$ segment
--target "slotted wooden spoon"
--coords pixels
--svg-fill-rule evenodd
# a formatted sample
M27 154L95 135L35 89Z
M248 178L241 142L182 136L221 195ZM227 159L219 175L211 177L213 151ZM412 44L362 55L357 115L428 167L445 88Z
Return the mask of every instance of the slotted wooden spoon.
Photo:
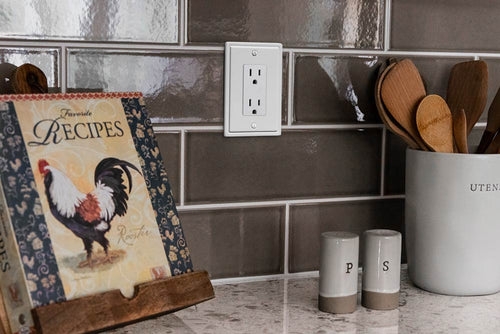
M449 80L446 100L453 115L464 109L466 113L467 125L467 134L469 134L481 115L485 107L487 99L488 79L488 70L485 61L468 61L454 65L451 72Z
M458 152L459 153L468 153L467 130L467 123L465 110L461 109L453 118L453 134Z
M375 101L378 112L381 119L384 124L389 130L403 139L408 146L415 149L420 147L411 136L393 120L383 104L381 96L381 89L382 83L387 73L392 69L396 62L392 62L387 66L382 65L379 70L378 78L377 79L375 89Z
M488 116L487 125L485 130L483 134L479 145L476 153L484 153L493 140L500 128L500 87L492 102L488 111Z
M420 74L412 61L407 58L396 63L386 75L381 84L381 94L382 100L388 111L395 120L413 139L421 149L428 150L417 129L415 121L415 117L418 105L425 96L426 92Z
M451 112L444 99L437 95L428 95L419 104L416 116L416 122L418 130L422 138L425 142L433 151L445 153L453 153L454 149L453 144L453 121Z

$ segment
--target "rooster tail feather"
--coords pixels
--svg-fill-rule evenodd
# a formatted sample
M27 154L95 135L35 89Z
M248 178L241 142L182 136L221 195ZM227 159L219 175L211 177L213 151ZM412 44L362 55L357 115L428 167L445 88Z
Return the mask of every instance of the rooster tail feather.
M126 161L115 158L104 158L97 166L95 170L94 181L97 187L99 183L100 183L112 189L112 200L114 203L115 213L120 216L124 215L127 209L127 204L128 196L122 177L124 171L126 174L129 186L128 193L130 194L132 187L132 177L129 168L134 170L142 175L138 168Z
M115 158L105 158L96 166L94 180L94 181L97 186L98 181L103 177L112 175L113 173L109 171L114 167L119 166L126 174L128 179L129 187L129 194L132 190L132 179L131 174L128 168L130 168L136 171L141 175L142 174L137 167L130 163L126 161Z

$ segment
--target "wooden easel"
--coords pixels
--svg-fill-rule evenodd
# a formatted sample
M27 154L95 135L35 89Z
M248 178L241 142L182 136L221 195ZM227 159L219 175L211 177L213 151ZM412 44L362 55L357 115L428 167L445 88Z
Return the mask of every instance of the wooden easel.
M197 271L142 284L136 286L134 297L130 299L123 297L119 290L115 290L59 303L39 307L32 310L37 334L51 334L82 333L93 332L120 326L182 309L205 301L214 298L214 291L206 271ZM13 93L47 93L47 82L44 73L33 65L26 64L16 69L10 76L10 84L7 88L0 85L0 94ZM0 334L11 334L2 296L0 294ZM0 67L0 82L5 76L5 67ZM12 65L8 68L12 70Z

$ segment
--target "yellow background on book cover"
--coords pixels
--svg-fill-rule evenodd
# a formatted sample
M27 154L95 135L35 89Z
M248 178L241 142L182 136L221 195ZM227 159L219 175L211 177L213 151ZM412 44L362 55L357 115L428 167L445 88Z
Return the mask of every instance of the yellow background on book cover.
M131 169L133 188L129 195L127 213L122 217L116 215L106 236L110 243L110 251L124 250L125 254L113 263L100 265L93 268L77 266L87 257L82 240L75 235L51 214L47 200L43 178L38 169L38 161L43 158L52 166L64 173L73 183L81 193L87 194L95 188L94 172L97 165L103 158L114 157L129 162L141 170L139 159L120 99L91 100L15 101L15 107L25 143L41 140L33 135L34 124L43 119L54 119L65 116L57 122L68 124L87 123L117 122L125 134L121 137L107 137L105 130L99 138L65 140L63 130L60 134L64 140L57 144L34 146L26 145L47 224L67 299L71 299L95 293L119 288L127 296L132 296L134 285L152 280L152 268L162 269L166 276L171 276L170 270L146 184L142 176ZM96 241L93 252L94 256L103 249ZM128 193L128 183L125 173L123 176ZM47 128L49 122L44 122L42 127ZM120 132L114 128L114 133ZM69 138L75 137L73 133Z

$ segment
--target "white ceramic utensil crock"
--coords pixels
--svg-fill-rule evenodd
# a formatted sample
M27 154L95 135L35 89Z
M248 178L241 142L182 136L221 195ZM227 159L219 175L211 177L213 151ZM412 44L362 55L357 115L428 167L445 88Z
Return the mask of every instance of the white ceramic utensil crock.
M427 152L408 149L406 160L406 194L405 217L407 258L410 278L419 287L432 292L451 295L480 295L496 293L500 288L500 154L493 155L479 154L458 154Z

